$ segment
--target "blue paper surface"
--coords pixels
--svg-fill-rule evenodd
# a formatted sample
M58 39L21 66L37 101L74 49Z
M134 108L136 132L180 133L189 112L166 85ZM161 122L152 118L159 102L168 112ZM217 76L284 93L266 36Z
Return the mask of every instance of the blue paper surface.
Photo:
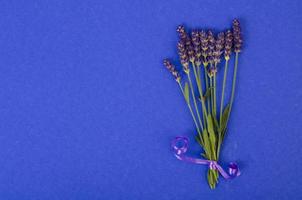
M127 199L147 199L173 200L194 199L251 199L302 199L302 163L301 159L302 129L302 55L302 0L269 0L265 1L221 0L184 1L174 0L165 1L159 0L148 1L144 0L118 1L114 0L62 1L0 1L0 180L0 199L6 200L21 199L108 199L112 200ZM175 31L177 25L184 24L189 28L213 28L216 32L231 27L231 20L236 17L241 20L244 40L244 47L239 59L238 84L228 133L222 151L220 164L237 161L243 174L232 181L221 180L215 191L210 190L206 181L206 167L182 162L175 158L170 148L170 141L177 135L190 136L190 154L197 157L202 150L194 140L194 125L176 83L162 64L162 58L178 59L176 49L177 35Z

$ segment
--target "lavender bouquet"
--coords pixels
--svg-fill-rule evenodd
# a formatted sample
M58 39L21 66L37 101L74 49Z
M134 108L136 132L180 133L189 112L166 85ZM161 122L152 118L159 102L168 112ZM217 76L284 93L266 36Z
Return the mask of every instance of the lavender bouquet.
M236 18L232 24L232 29L224 32L221 32L216 35L210 30L206 31L202 30L193 30L190 35L182 25L178 26L177 31L179 35L179 40L177 47L181 65L187 79L182 78L179 72L169 59L164 59L164 65L171 73L175 79L181 91L189 110L196 128L196 139L204 151L201 155L203 159L188 157L184 155L188 147L188 139L185 137L176 137L172 142L172 146L176 157L181 160L198 164L204 164L209 166L207 176L208 182L211 189L215 189L220 174L227 179L231 179L241 174L236 163L230 163L228 173L224 171L222 167L218 164L221 146L225 137L234 99L239 55L242 47L242 38L240 24ZM225 91L229 62L232 57L233 54L235 58L232 85L231 96L227 104L225 101ZM222 84L221 99L217 101L217 74L221 69L224 62L224 72ZM216 104L220 104L219 108Z

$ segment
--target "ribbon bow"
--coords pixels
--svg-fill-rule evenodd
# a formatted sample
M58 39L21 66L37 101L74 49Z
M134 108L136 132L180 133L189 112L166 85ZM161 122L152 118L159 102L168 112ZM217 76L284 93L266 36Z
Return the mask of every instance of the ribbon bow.
M228 169L228 173L216 162L218 161L200 159L189 157L184 155L188 149L188 143L189 141L187 137L178 136L173 141L172 139L171 145L174 151L174 153L177 159L188 162L197 164L208 165L209 168L213 170L218 170L221 175L226 179L231 179L236 177L240 175L241 174L237 164L233 162L229 163Z

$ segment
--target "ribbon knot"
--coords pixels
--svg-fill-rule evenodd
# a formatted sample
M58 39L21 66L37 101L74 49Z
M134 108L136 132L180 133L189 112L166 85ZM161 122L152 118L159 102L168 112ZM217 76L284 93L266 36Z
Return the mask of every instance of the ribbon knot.
M212 170L218 170L221 175L226 179L231 179L236 177L240 175L241 174L237 164L233 162L229 163L228 173L216 162L218 161L199 159L190 157L183 155L187 152L188 148L188 145L189 141L187 137L177 136L173 141L172 139L171 145L174 151L174 153L177 159L188 162L197 164L208 165L208 167Z
M210 161L209 164L209 168L212 170L217 170L217 162L215 161Z

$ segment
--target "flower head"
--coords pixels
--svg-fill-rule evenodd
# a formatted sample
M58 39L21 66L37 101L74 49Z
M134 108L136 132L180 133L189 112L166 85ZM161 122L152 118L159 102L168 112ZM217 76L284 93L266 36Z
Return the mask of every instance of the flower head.
M230 56L232 52L233 40L233 35L231 31L229 30L227 30L225 38L225 42L224 55L225 59L228 60L230 59Z
M179 25L176 30L178 32L180 39L184 40L187 36L187 34L183 25Z
M207 61L208 63L213 64L214 60L213 54L215 49L215 38L212 31L210 30L209 29L207 36L208 42L208 46Z
M199 35L199 31L192 31L191 36L194 49L195 55L195 64L198 66L200 66L201 62L201 43Z
M199 36L201 44L201 52L203 59L204 66L205 65L207 65L208 47L209 48L208 38L206 32L204 31L200 31L199 34Z
M242 43L243 43L241 31L240 23L238 19L234 19L233 22L233 29L234 45L234 51L237 53L241 52Z
M176 69L174 65L167 59L164 59L163 63L165 66L170 72L174 77L177 82L180 82L181 78L179 73Z
M189 60L193 63L195 60L195 56L194 47L192 41L192 39L188 36L186 39L185 44L186 42L186 47L189 58Z
M189 61L186 48L185 49L185 44L183 40L181 40L178 42L177 49L178 47L178 52L180 59L180 61L182 65L185 72L188 73L189 71Z
M213 57L214 61L215 64L219 63L221 60L220 58L223 52L225 40L225 37L224 32L222 32L218 34L217 39L215 42L215 49L213 53Z
M183 25L179 25L177 28L177 33L178 31L179 37L181 42L184 43L185 50L188 57L191 62L194 62L195 58L194 47L191 39L189 35L186 31Z

